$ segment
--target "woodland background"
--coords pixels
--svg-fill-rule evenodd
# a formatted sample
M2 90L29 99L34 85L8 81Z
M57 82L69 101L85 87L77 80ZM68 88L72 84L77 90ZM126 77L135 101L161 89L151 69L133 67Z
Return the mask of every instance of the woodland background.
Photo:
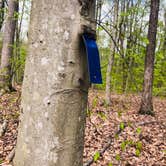
M148 33L149 23L149 18L151 10L149 0L98 0L96 4L96 17L95 21L97 26L97 42L99 47L103 84L99 85L92 85L89 95L89 100L88 105L84 157L85 165L101 166L122 165L143 165L164 166L166 163L166 119L165 115L166 109L166 19L166 0L160 0L159 14L157 26L157 34L155 46L154 72L153 83L153 94L154 116L138 114L141 103L141 96L143 88L146 50L149 44ZM9 0L0 0L0 27L1 31L0 36L1 64L0 83L0 120L1 124L0 137L0 162L2 166L9 165L12 160L16 143L19 113L19 109L21 92L21 87L24 75L25 62L28 48L28 27L31 3L29 0L20 0L13 3ZM7 55L7 60L2 59L2 55ZM5 68L3 68L3 62L8 64L4 64ZM12 17L11 22L7 22Z

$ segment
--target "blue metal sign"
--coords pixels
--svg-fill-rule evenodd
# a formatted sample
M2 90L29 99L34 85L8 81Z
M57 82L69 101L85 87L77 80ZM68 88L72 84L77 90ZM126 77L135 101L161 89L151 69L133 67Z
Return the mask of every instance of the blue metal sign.
M83 38L86 49L88 63L88 67L90 79L90 82L96 84L102 84L102 78L101 73L100 60L98 48L96 43L95 39L94 39L87 34L83 34Z

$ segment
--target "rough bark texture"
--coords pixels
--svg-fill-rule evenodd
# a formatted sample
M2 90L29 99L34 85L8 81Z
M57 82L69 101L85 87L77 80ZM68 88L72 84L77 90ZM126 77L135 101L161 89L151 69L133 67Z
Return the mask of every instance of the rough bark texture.
M144 114L148 114L153 115L154 113L153 109L152 94L153 80L154 62L155 55L156 41L157 25L158 21L159 5L160 0L151 0L151 9L149 23L148 37L149 43L147 46L145 60L145 65L144 78L143 93L141 102L141 106L139 112L139 113Z
M8 91L10 88L11 90L11 72L10 74L11 68L11 59L13 50L14 38L15 34L16 22L17 19L15 13L17 11L18 5L18 0L9 0L8 5L8 13L5 24L3 38L3 43L1 55L1 59L0 74L0 88L1 88Z
M32 0L32 6L29 39L29 53L27 58L24 79L22 97L22 110L19 128L19 131L14 162L14 166L79 166L83 165L82 160L84 136L84 128L86 113L87 98L89 83L87 70L85 50L81 36L83 24L89 25L91 24L87 19L87 12L89 17L94 17L95 1L90 1L89 6L85 15L80 9L82 4L76 0Z

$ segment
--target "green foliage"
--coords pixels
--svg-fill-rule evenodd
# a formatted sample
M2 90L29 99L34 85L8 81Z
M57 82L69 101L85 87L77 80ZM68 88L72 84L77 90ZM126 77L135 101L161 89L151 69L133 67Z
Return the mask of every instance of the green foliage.
M91 117L90 116L94 113L89 109L87 108L87 116Z
M135 144L133 140L126 140L125 143L126 141L126 145L134 146L133 145Z
M141 153L139 149L136 149L135 154L138 158L139 157Z
M98 152L96 152L93 158L94 161L96 162L100 157L100 153Z
M136 45L135 45L127 51L129 60L128 61L126 57L125 63L129 61L131 62L131 67L130 71L126 68L125 74L126 72L127 74L126 86L125 90L126 92L131 93L135 92L137 93L142 91L143 84L144 66L144 62L146 50L146 46L149 42L145 34L144 37L139 36L139 40L140 40L142 44L140 46ZM165 54L166 55L163 51L164 50L157 50L156 54L154 73L153 94L156 96L166 96L166 58ZM122 93L123 91L122 84L123 86L123 67L122 65L123 61L118 53L115 54L114 64L111 75L111 90L116 92L117 93ZM105 89L106 81L105 83L106 78L106 74L108 61L108 57L110 53L110 52L109 48L100 48L101 62L101 69L102 73L103 83L104 84L95 86L99 89Z
M137 148L140 152L142 149L142 142L138 141L137 143L136 141L136 150Z
M163 150L163 153L166 154L166 150Z
M14 12L14 19L17 20L18 20L19 16L19 13L18 12Z
M115 48L114 62L111 74L111 91L118 93L124 93L122 92L131 93L135 93L142 92L143 85L144 71L144 65L146 50L146 48L149 43L147 36L149 22L148 24L148 19L145 19L145 17L149 16L149 9L144 7L146 3L142 1L138 1L137 4L135 3L126 10L120 11L118 21L123 23L122 27L125 26L126 30L121 32L121 37L123 41L123 46L120 45L120 42L116 43L119 49ZM166 31L165 24L163 18L159 17L156 47L155 64L154 74L153 91L154 96L166 96L166 53L164 43L166 36ZM104 84L95 86L100 89L105 89L106 72L107 70L108 58L112 50L110 50L110 43L112 43L112 40L108 41L107 45L105 44L106 38L106 34L104 37L102 28L98 26L99 32L99 37L98 41L100 54L101 56L101 60L103 83ZM105 27L109 32L113 32L110 29L110 25L107 27L108 19L105 23ZM136 20L133 19L136 18Z
M97 105L97 101L98 103L97 97L95 97L92 102L92 108L95 108Z
M161 51L157 52L156 57L154 72L154 76L153 91L154 95L159 96L165 96L166 98L166 80L165 82L166 78L166 55L163 51L162 49Z
M121 150L124 151L125 151L125 150L127 146L130 147L135 147L135 154L138 158L140 156L142 149L142 142L140 141L135 142L132 140L124 140L121 144Z
M115 138L116 140L120 137L119 136L118 134L115 134Z
M125 125L122 121L120 124L120 129L123 130L124 130L125 126Z
M137 134L141 134L141 128L139 126L136 130Z
M128 127L132 127L132 124L129 120L127 123Z
M120 158L120 154L116 154L115 159L118 161L120 161L121 157Z
M3 162L3 159L0 159L0 164L4 163Z
M123 152L124 151L126 147L126 142L124 140L121 144L121 148Z
M111 163L109 163L108 166L113 166L113 164Z
M26 44L22 44L18 47L17 47L16 43L13 47L14 48L13 55L12 60L11 58L12 68L12 75L14 75L15 79L16 82L18 83L22 83L23 79L25 64L26 57L27 53L27 46Z
M118 117L120 118L122 115L122 111L118 111Z
M106 120L107 118L107 117L104 112L100 112L102 111L98 112L98 114L102 120Z

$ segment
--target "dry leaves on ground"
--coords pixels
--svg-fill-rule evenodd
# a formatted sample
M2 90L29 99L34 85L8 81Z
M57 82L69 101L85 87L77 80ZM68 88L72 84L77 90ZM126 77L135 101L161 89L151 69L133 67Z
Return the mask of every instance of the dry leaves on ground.
M109 166L113 165L128 166L130 165L135 166L166 166L166 99L154 98L155 117L144 115L139 115L137 114L139 107L140 101L140 97L137 95L122 95L112 94L111 98L112 102L111 106L106 106L104 99L104 93L99 91L90 91L89 96L89 103L85 135L84 163L85 162L92 160L92 166ZM2 125L6 119L7 121L7 126L4 134L0 138L0 166L12 166L7 162L5 160L15 146L16 144L18 121L19 115L20 92L16 92L14 93L8 94L1 96L0 101L0 124ZM102 155L101 155L97 152L102 152ZM117 135L117 131L120 131Z

